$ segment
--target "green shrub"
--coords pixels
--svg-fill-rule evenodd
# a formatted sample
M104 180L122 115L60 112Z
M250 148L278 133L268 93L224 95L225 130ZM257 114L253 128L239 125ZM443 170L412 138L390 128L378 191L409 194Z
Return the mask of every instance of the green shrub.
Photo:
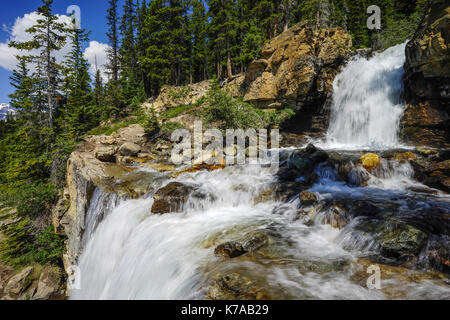
M165 134L170 134L174 131L185 128L186 127L182 124L178 122L165 122L161 127L161 132Z
M150 108L145 114L142 123L141 123L147 136L152 136L159 132L160 130L160 126L159 121L153 108Z
M166 110L161 116L162 119L171 119L176 117L182 113L187 111L194 107L191 105L181 105L179 106L173 107Z
M4 241L0 242L0 260L7 264L14 266L24 266L37 263L42 264L50 263L55 264L61 264L61 260L62 254L65 249L65 242L64 238L55 234L52 226L49 226L41 232L35 233L32 227L32 221L27 217L16 222L0 228L6 237Z
M204 113L204 117L208 122L218 123L221 129L235 129L239 128L243 129L254 128L266 128L280 125L281 123L294 115L294 111L290 109L286 109L282 111L276 111L266 112L253 106L253 105L245 102L241 99L233 99L228 93L221 89L217 81L214 80L205 98L200 102L207 105Z

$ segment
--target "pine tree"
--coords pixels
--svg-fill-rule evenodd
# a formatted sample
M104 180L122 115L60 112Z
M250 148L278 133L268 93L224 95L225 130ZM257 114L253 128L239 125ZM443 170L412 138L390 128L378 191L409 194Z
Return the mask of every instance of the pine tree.
M103 82L100 70L99 70L97 66L96 71L96 73L94 83L94 103L95 105L101 120L105 120L106 116L107 116L106 111L104 107L104 91Z
M191 70L195 82L204 80L208 78L208 62L207 39L207 33L208 19L205 7L202 0L194 0L192 6L192 14L190 22L190 33L192 36Z
M35 120L35 112L32 94L34 90L34 84L35 82L30 76L29 70L27 66L27 58L18 58L18 62L17 67L10 78L11 84L15 89L15 93L8 95L11 99L11 106L17 110L21 118L28 121L32 121Z
M133 98L137 96L142 84L139 78L139 73L137 63L137 41L136 37L137 17L137 3L133 0L126 0L126 1L123 7L123 15L121 19L120 27L119 27L122 38L120 50L121 80L125 100L127 104L130 104Z
M107 87L107 94L112 113L117 117L122 106L122 96L119 83L119 75L120 71L119 58L119 32L118 25L119 21L118 14L118 0L109 0L109 7L107 10L107 24L109 27L107 34L109 41L110 47L108 50L108 57L107 72L109 76L109 81Z
M226 73L228 81L232 79L232 67L231 63L232 55L232 48L235 44L236 37L239 26L237 18L237 6L235 0L211 0L208 2L209 6L209 15L211 19L209 27L209 36L211 40L211 48L215 54L217 69L217 78L221 80L222 70L222 66L225 60L226 66Z
M83 56L82 44L89 41L89 34L83 29L74 28L70 30L70 37L72 44L72 49L67 57L65 74L65 78L67 99L65 113L63 117L64 125L72 138L76 138L97 124L98 118L98 109L95 108L90 84L89 65L87 61Z
M53 53L61 49L65 43L66 38L65 33L67 30L65 25L57 21L58 17L52 13L52 8L53 0L43 0L43 5L37 9L40 18L34 26L26 30L29 34L33 36L33 40L20 43L11 42L10 46L18 49L27 51L38 50L38 54L34 55L30 54L21 57L33 62L36 66L37 71L35 74L37 77L36 81L45 83L39 91L40 96L45 95L46 100L44 108L47 116L47 126L49 129L50 141L54 141L54 133L52 132L54 124L54 116L57 106L58 91L60 83L59 72L60 74L60 68L55 59ZM38 102L44 104L43 101Z

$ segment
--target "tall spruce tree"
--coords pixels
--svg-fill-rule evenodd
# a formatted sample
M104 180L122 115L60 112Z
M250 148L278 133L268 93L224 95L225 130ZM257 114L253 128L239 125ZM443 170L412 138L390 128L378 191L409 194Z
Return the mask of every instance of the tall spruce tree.
M71 138L76 138L97 124L98 118L98 112L93 102L92 90L90 84L89 65L83 54L82 44L89 41L89 35L84 29L74 28L69 31L72 46L72 50L67 57L65 74L66 92L67 98L64 117L63 116L64 125Z
M136 32L137 24L137 11L138 7L135 0L126 0L123 9L123 14L121 18L121 22L119 27L122 38L120 49L121 80L125 102L129 105L133 98L137 96L141 86L141 82L139 78L139 73L137 63L137 41L136 37L137 31Z
M108 48L108 62L106 66L109 79L107 86L107 97L111 109L111 113L117 118L122 106L122 94L119 81L120 70L119 49L119 30L118 23L119 25L118 8L118 0L109 0L109 7L107 10L107 24L109 27L107 34L109 42L110 48Z
M38 92L42 101L44 95L46 104L42 106L47 117L46 125L49 129L50 142L54 140L54 135L53 131L54 123L54 115L58 104L57 99L59 96L58 90L60 89L60 67L57 63L53 53L61 49L65 43L66 39L65 34L67 30L65 25L58 21L58 17L52 13L52 8L53 0L43 0L43 5L36 10L40 17L35 25L25 31L33 37L32 40L20 43L12 42L9 45L20 50L24 50L30 53L21 57L33 62L36 67L35 77L37 82L44 83ZM37 50L38 54L31 54L32 50ZM44 104L41 100L39 104Z

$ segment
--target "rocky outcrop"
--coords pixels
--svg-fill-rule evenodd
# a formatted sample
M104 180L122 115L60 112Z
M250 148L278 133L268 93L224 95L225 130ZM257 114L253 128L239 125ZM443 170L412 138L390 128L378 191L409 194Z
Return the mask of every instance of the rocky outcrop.
M63 276L60 268L56 267L57 266L45 265L43 269L40 276L38 284L36 294L32 297L34 301L35 300L43 300L56 299L64 296L64 290L62 290L63 284Z
M190 194L194 188L177 182L171 182L166 186L160 189L155 193L154 198L154 202L152 207L151 212L155 214L163 214L172 212L176 212L182 209L183 206L186 202Z
M326 127L326 114L321 108L327 100L331 99L332 85L333 81L341 65L348 59L351 52L352 41L350 35L340 28L324 29L317 28L305 22L302 22L292 27L275 38L263 47L260 59L253 61L249 66L242 87L244 94L244 100L263 108L275 109L288 107L297 111L301 110L302 117L306 118L308 113L313 114L315 118L310 119L309 127L317 131L323 131Z
M78 145L76 149L68 159L66 180L67 186L62 196L52 212L52 220L56 233L68 236L67 250L63 256L63 260L66 271L70 271L70 267L75 264L82 250L84 234L88 228L87 221L87 214L92 202L96 190L104 196L98 196L98 206L106 207L113 197L126 198L137 198L152 190L151 183L154 179L154 174L144 171L136 171L131 165L138 162L159 161L157 157L150 154L144 130L140 125L131 125L115 132L109 136L103 135L86 137L84 142ZM41 291L41 296L47 295L47 291L44 287ZM53 281L53 276L49 275L47 278Z
M27 289L31 282L30 280L30 276L32 273L34 269L33 267L27 267L17 274L10 278L5 287L4 291L7 295L18 296L20 295Z
M413 38L406 46L406 58L404 82L405 86L405 97L408 104L402 122L402 135L405 140L412 143L437 147L450 147L449 136L450 119L449 114L450 98L450 6L447 0L432 0L425 16Z
M144 106L148 108L153 108L157 112L163 112L167 109L177 106L182 105L186 105L195 104L200 98L204 96L209 89L210 85L210 80L206 80L201 82L185 86L176 87L172 86L165 86L161 88L159 96L151 103Z

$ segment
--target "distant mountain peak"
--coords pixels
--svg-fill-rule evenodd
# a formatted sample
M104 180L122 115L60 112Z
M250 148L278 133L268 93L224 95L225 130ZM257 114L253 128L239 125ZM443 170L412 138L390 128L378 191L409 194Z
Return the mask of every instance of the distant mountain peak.
M6 119L7 115L12 115L16 114L16 109L15 109L9 105L11 104L5 103L0 103L0 120L2 120Z

